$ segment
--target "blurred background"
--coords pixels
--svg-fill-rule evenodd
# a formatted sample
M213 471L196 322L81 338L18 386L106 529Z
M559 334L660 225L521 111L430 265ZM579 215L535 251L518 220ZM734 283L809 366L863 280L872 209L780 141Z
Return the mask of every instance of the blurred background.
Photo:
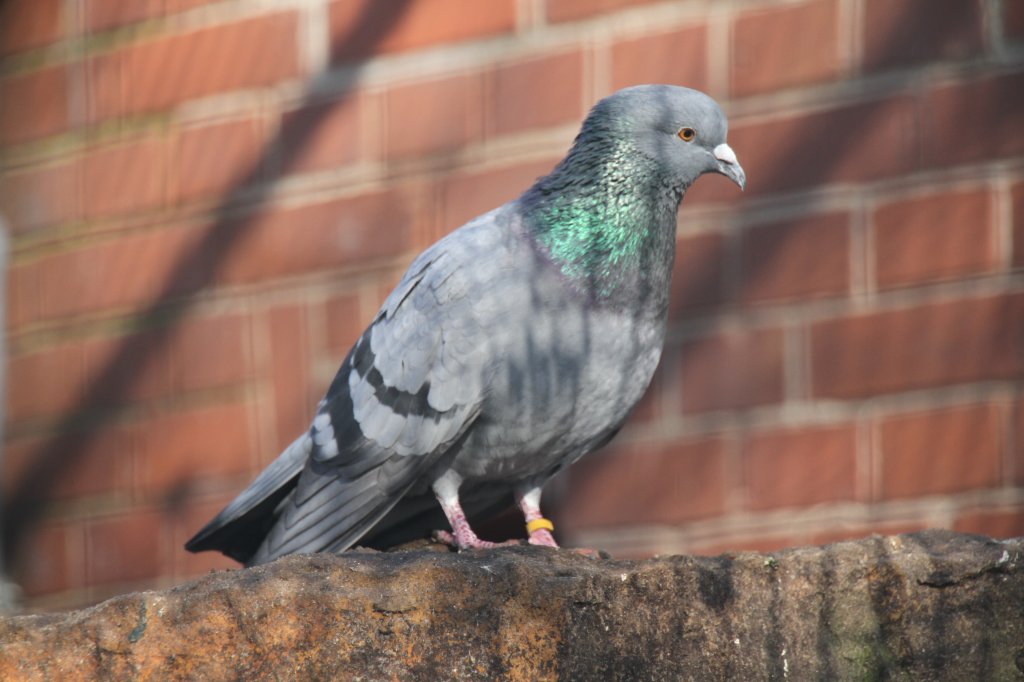
M730 141L750 179L742 196L726 179L707 175L687 196L681 209L669 333L661 368L633 419L609 447L584 459L550 487L545 501L564 544L603 547L620 557L775 548L935 526L1004 537L1024 534L1024 1L1010 0L3 0L0 4L0 217L4 239L6 397L0 465L4 567L26 609L43 610L83 605L129 590L167 586L234 563L216 554L186 554L181 545L302 430L345 353L416 253L466 220L517 195L564 154L593 101L631 83L666 82L704 89L721 102L731 119Z

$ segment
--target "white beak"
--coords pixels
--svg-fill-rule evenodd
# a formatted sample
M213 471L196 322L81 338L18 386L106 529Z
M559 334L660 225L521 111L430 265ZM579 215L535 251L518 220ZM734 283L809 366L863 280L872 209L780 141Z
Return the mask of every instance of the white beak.
M745 172L739 164L736 156L732 148L727 144L723 143L713 148L713 155L719 162L718 172L729 178L739 186L741 190L745 189Z

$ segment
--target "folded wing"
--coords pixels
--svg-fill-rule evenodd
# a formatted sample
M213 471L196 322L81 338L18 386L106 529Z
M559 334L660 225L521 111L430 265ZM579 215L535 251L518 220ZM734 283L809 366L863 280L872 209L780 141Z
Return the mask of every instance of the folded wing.
M444 239L415 261L350 353L321 403L309 432L297 440L234 501L186 545L191 550L218 549L248 564L262 563L286 554L344 550L373 528L470 428L481 403L487 355L487 342L474 312L474 288L460 270L459 249L449 250Z

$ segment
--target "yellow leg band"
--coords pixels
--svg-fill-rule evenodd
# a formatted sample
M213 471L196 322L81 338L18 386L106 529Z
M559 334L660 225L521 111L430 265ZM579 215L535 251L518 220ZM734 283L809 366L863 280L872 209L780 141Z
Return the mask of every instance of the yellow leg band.
M543 518L539 518L531 521L526 524L526 529L530 535L541 529L545 529L549 531L554 531L554 524L549 519Z

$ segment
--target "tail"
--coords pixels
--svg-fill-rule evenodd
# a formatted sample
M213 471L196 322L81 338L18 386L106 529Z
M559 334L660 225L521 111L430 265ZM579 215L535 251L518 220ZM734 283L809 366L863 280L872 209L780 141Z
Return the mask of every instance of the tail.
M216 550L244 564L249 562L277 520L282 502L291 495L311 450L312 441L308 434L304 434L293 442L232 502L185 544L185 548L191 552Z
M431 462L431 458L395 455L361 437L347 454L353 455L346 464L336 460L321 463L312 457L276 508L273 523L245 563L251 565L265 563L287 554L322 552L337 553L349 548L375 527L406 495Z

